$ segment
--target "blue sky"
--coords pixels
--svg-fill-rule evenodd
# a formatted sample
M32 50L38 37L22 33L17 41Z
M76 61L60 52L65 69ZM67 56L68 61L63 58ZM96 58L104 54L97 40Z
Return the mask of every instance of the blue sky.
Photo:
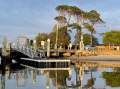
M108 31L108 28L111 29L120 29L120 0L0 0L0 37L5 36L7 36L10 40L14 40L17 36L22 35L28 35L29 37L33 37L39 32L48 32L52 31L53 25L54 24L55 24L54 18L57 14L56 10L55 12L55 7L58 5L62 4L73 5L79 6L81 9L88 10L88 11L93 9L98 11L101 15L101 16L106 23L107 25L107 27L104 27L100 26L96 27L98 33L101 32Z

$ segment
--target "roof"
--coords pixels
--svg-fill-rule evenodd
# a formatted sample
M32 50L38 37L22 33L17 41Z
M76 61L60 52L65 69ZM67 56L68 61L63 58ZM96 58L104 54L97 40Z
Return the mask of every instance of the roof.
M98 46L120 46L120 44L97 44L99 45L95 45Z

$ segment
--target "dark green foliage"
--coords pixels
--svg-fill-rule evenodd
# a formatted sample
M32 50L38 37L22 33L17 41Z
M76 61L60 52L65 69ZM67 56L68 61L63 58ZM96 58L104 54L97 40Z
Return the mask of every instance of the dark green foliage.
M63 16L58 16L54 18L58 23L59 21L59 24L65 24L67 21L65 17Z
M118 30L114 31L116 30L112 31L111 31L104 33L103 39L103 43L107 44L111 43L109 44L120 44L120 31L116 31Z
M106 84L109 86L114 87L120 87L120 72L103 72L102 74L104 79L106 80Z
M87 85L88 87L92 87L94 85L94 81L96 81L92 78L87 81Z
M67 27L70 27L72 29L76 29L77 33L76 31L75 40L75 42L74 40L75 44L79 44L81 36L81 32L82 30L81 26L80 26L76 23L72 23L74 24L71 24Z
M48 37L48 34L44 33L39 33L36 37L36 41L37 47L39 47L40 49L41 45L41 41L47 41Z
M79 44L81 39L81 31L79 30L77 30L77 32L75 36L75 41L74 42L75 44Z
M101 18L99 13L95 10L92 10L87 13L87 17L92 24L93 25L97 23L104 23L104 22Z
M87 30L92 34L95 33L95 29L94 29L93 25L86 23L84 25Z
M89 34L85 34L84 33L83 38L84 45L91 45L91 35ZM93 41L93 46L98 44L98 39L94 36L92 37Z
M59 28L58 31L58 39L57 44L58 42L58 47L61 46L64 48L66 45L67 47L70 42L70 36L67 31L67 28L65 27L62 28ZM51 46L53 49L56 41L56 32L57 34L56 30L57 31L56 27L54 27L53 32L52 31L49 35L49 37L51 41Z
M86 33L87 34L83 34L83 41L85 46L88 45L90 45L91 44L91 35ZM76 37L75 40L77 43L78 45L80 41L80 35L81 33L79 31L77 35L76 33ZM92 37L93 39L93 45L97 45L98 43L98 39L94 36Z
M82 30L81 26L80 26L76 23L72 23L74 24L69 24L68 27L70 27L72 29L76 29L81 31Z

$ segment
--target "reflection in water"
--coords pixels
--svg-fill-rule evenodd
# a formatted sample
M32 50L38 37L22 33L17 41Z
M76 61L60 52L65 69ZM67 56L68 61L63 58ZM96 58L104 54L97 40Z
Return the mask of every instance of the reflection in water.
M94 64L95 63L90 63L90 65L89 67L87 62L82 62L78 64L77 64L75 68L76 72L76 87L77 85L78 89L81 89L86 88L84 89L89 88L91 88L89 87L93 88L95 78L94 80L92 73L93 71L96 67L96 63ZM90 79L88 79L87 84L83 86L83 80L85 73L88 73L86 72L90 72ZM94 66L95 67L90 67L90 66Z
M120 70L119 72L120 68L114 68L112 72L103 72L103 77L106 81L106 83L108 86L115 87L120 87Z
M80 89L81 88L82 89L82 82L84 75L84 66L79 66L79 68L75 67L74 68L75 72L75 76L69 75L73 77L69 77L71 78L67 81L71 81L70 86L69 84L67 88L76 88ZM74 76L75 78L76 76L75 80L72 80Z
M50 68L46 66L45 68L37 68L30 66L26 66L24 67L19 64L9 64L2 66L0 66L0 89L28 89L29 86L29 89L116 89L116 87L120 88L120 68L118 67L116 67L116 65L120 65L119 64L118 62L117 64L108 62L104 63L96 62L78 62L80 63L75 63L75 65L71 65L70 67L66 68ZM10 81L12 82L12 86L8 84L11 82L7 82ZM104 83L105 81L106 85ZM115 66L114 68L114 64ZM103 85L102 83L103 81ZM13 82L14 81L16 82Z
M48 71L44 71L47 73L47 78L48 76L50 80L49 80L45 83L49 86L50 85L48 85L50 81L51 80L54 86L58 89L64 88L65 89L67 85L66 84L66 79L69 75L68 70L52 70Z
M25 70L21 70L17 72L16 73L16 79L17 87L25 86L27 77L26 68Z
M19 65L20 64L9 64L5 65L0 65L0 89L5 89L6 82L5 84L6 80L10 80L12 75L13 75L16 70L24 69L24 67ZM16 80L17 78L17 72L16 74ZM17 66L16 67L16 65L17 65Z
M97 89L98 87L96 86L98 82L101 83L95 78L97 78L95 74L95 77L93 74L96 72L101 72L101 75L100 76L105 79L106 85L105 84L102 88L102 86L99 87L102 89L106 89L105 87L109 87L110 88L111 86L111 89L118 87L120 87L120 63L118 62L79 62L81 63L76 63L75 66L76 66L75 70L76 70L76 74L80 76L81 86L82 87L77 89L89 89L89 88L93 89ZM86 79L86 75L88 75L89 73L89 77L90 78ZM83 81L83 80L87 82L85 83L86 82L82 83ZM79 70L79 74L77 71L77 70ZM102 68L102 72L101 70ZM111 72L110 70L111 68ZM79 79L78 77L77 79Z
M1 77L0 75L1 79L0 84L0 89L5 89L5 76L3 74Z

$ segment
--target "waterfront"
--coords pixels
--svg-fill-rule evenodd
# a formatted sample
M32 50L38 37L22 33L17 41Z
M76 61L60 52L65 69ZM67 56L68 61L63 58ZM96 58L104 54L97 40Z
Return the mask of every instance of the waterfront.
M2 66L0 66L1 73L0 76L0 89L119 89L120 87L120 66L119 67L120 63L117 61L116 63L115 61L113 62L108 61L104 62L95 62L81 61L83 62L79 62L79 64L71 64L69 67L65 68L50 68L47 66L43 68L38 68L27 65L13 63L15 64L9 64ZM119 65L117 66L113 66L111 65Z
M119 7L120 0L104 0L104 2L99 0L0 0L0 89L120 89L120 29L120 20L118 20L120 12ZM111 12L114 11L114 13Z

